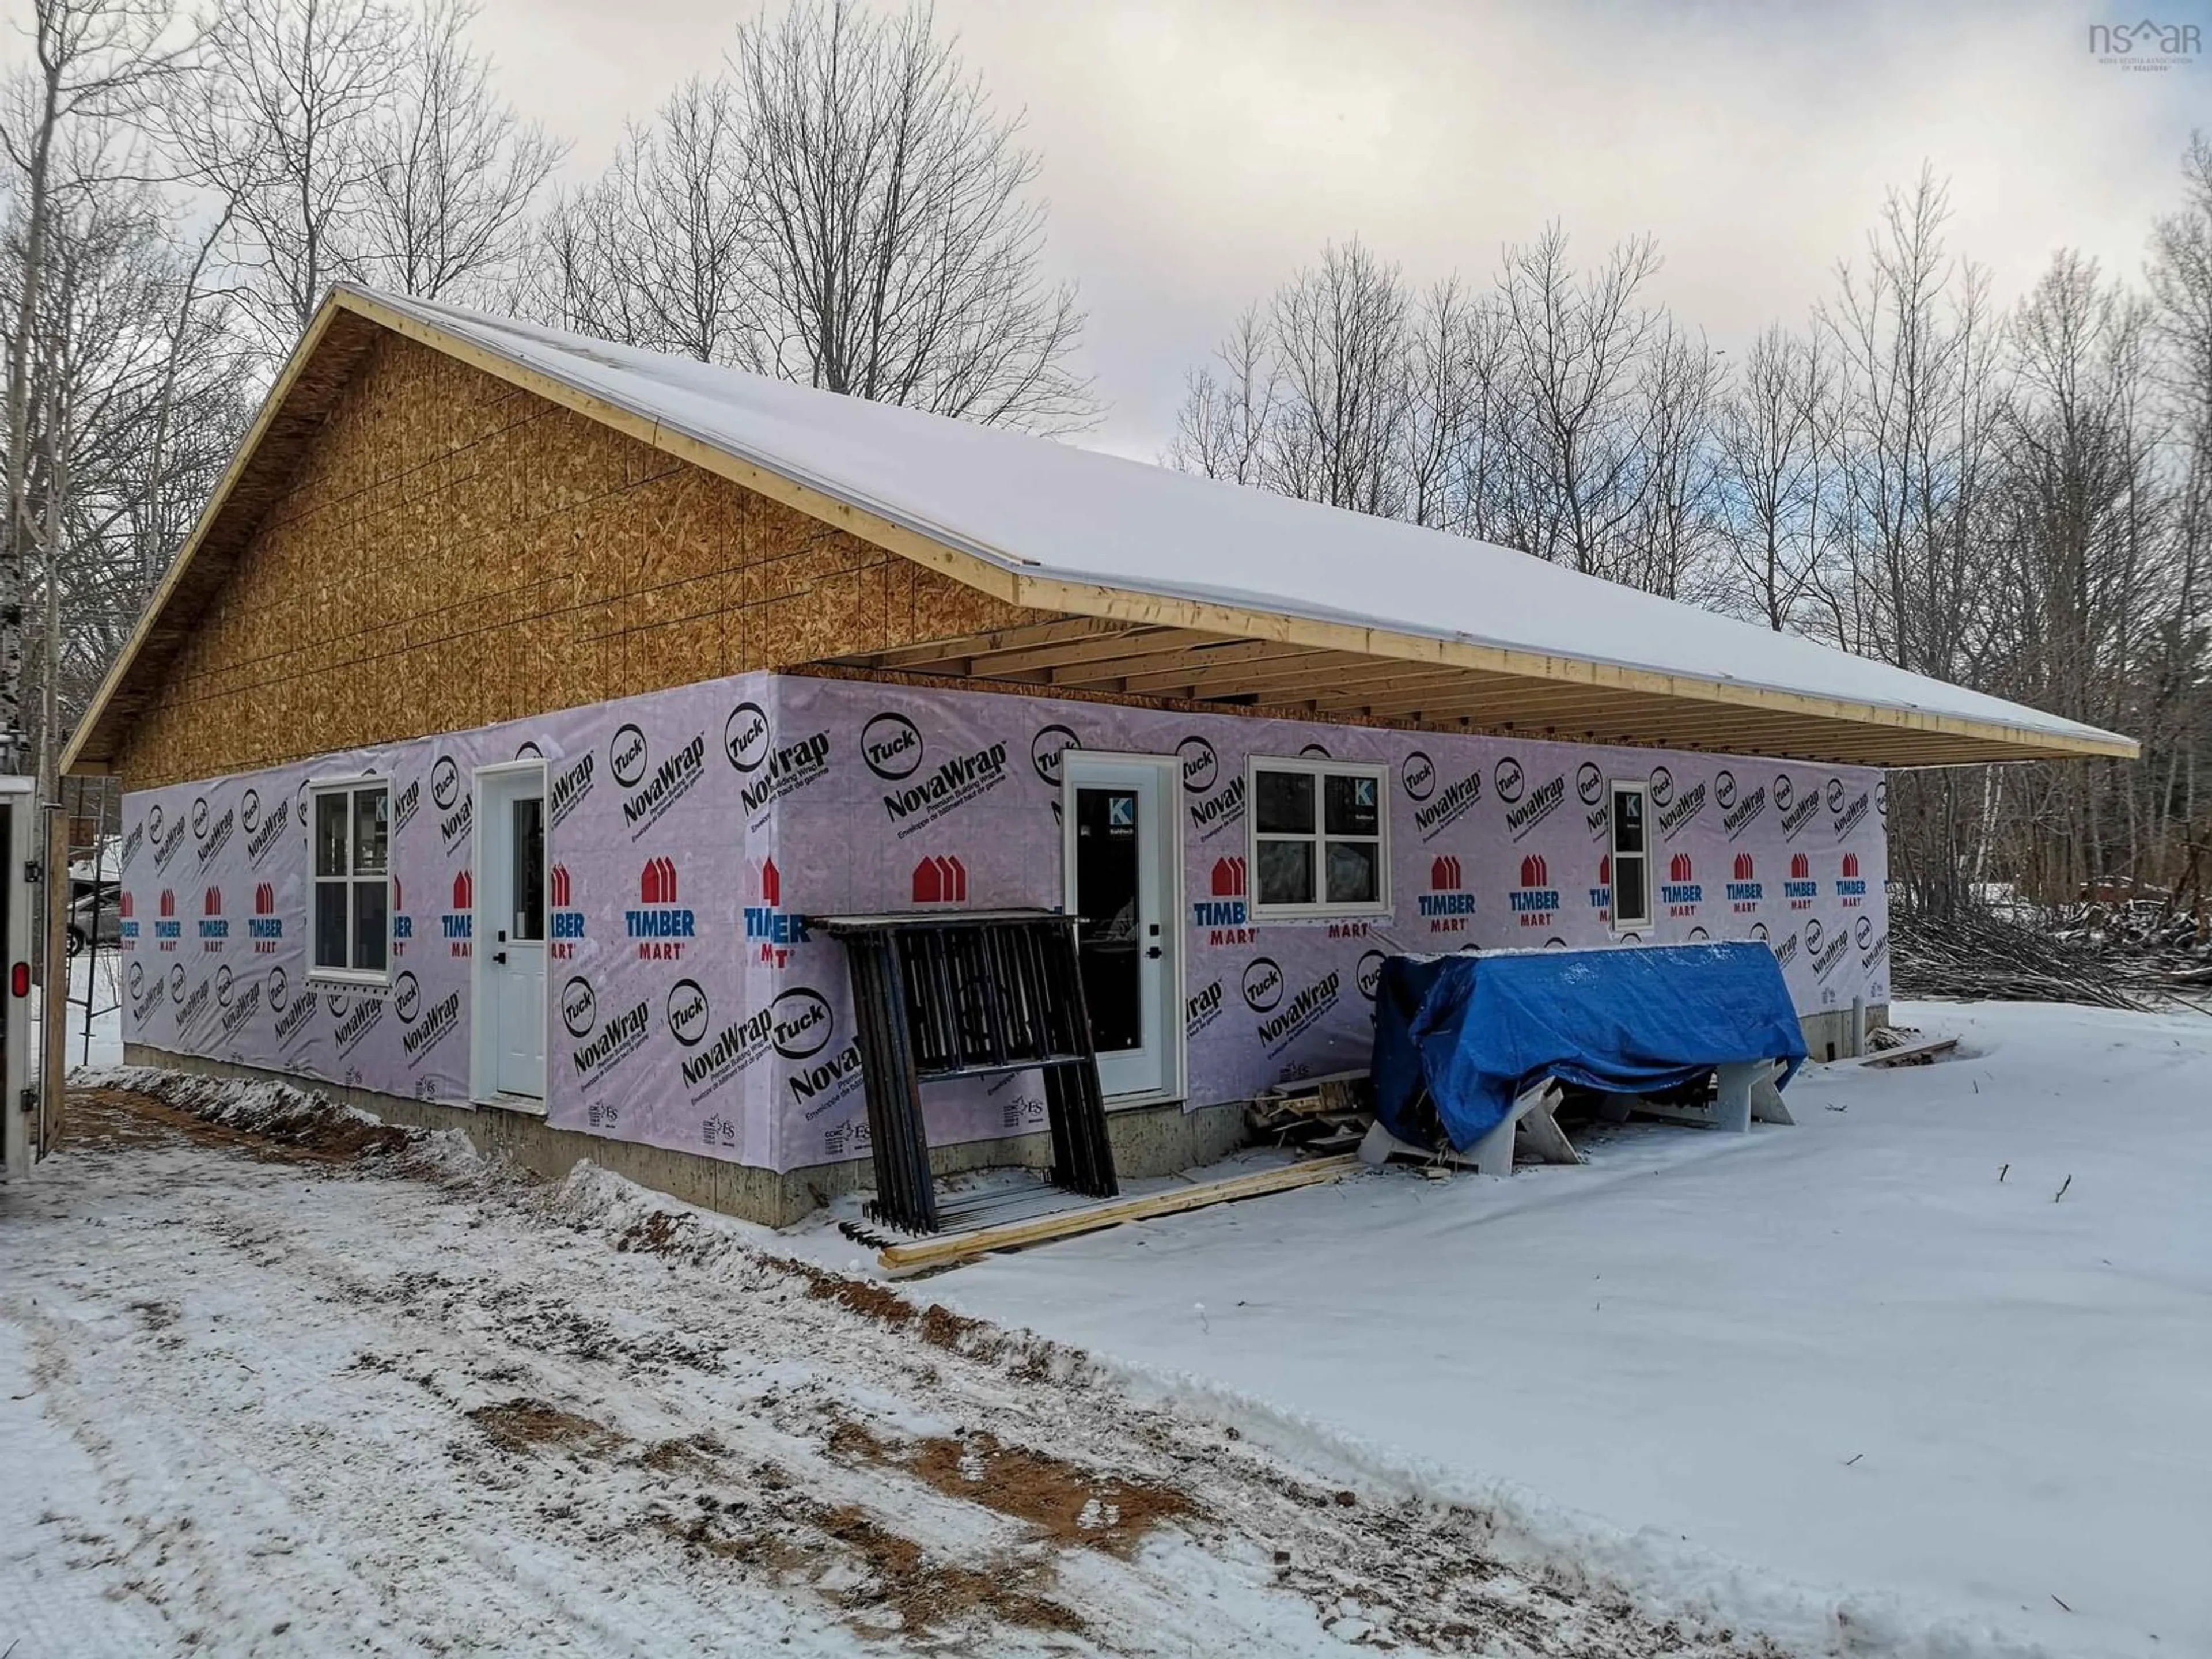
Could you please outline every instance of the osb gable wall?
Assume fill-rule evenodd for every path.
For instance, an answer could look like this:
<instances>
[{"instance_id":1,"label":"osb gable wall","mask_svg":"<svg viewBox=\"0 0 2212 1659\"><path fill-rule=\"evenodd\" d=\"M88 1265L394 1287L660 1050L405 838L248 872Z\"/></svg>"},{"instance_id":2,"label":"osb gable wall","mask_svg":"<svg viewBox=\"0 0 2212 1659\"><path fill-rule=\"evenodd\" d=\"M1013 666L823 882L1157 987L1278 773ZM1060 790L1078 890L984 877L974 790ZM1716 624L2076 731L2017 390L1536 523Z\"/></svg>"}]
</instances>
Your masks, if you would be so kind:
<instances>
[{"instance_id":1,"label":"osb gable wall","mask_svg":"<svg viewBox=\"0 0 2212 1659\"><path fill-rule=\"evenodd\" d=\"M386 334L371 349L285 495L277 501L125 743L118 767L130 789L267 766L328 751L477 726L732 674L1041 620L404 337Z\"/></svg>"}]
</instances>

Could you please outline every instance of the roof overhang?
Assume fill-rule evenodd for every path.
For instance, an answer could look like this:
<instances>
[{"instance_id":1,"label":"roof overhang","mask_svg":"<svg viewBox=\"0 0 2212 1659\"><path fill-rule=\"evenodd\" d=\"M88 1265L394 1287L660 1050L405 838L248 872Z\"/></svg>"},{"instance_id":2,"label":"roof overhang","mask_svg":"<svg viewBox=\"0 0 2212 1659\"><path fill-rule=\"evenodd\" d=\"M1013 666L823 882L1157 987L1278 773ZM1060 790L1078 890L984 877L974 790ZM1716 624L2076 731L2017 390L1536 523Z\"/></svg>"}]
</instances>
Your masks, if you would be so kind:
<instances>
[{"instance_id":1,"label":"roof overhang","mask_svg":"<svg viewBox=\"0 0 2212 1659\"><path fill-rule=\"evenodd\" d=\"M1308 717L1899 768L2137 755L2132 739L2083 727L2061 732L1454 639L1392 631L1352 621L1040 573L1029 561L968 546L924 523L902 521L827 480L801 480L484 346L426 317L343 288L332 293L286 363L233 463L66 749L67 772L112 769L131 723L150 701L210 599L227 578L379 331L401 335L993 596L1051 617L1039 624L841 659L844 666L1017 686L1265 710Z\"/></svg>"}]
</instances>

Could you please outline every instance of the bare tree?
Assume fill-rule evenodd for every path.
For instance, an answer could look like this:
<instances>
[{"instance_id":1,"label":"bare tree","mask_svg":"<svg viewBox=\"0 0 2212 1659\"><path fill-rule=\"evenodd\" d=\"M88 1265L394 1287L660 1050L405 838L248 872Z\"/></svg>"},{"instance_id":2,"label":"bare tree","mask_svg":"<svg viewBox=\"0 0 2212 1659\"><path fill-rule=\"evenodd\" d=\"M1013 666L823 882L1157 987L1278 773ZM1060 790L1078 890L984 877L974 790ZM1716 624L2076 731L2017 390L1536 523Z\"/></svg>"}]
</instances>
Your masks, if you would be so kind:
<instances>
[{"instance_id":1,"label":"bare tree","mask_svg":"<svg viewBox=\"0 0 2212 1659\"><path fill-rule=\"evenodd\" d=\"M159 0L33 0L31 68L11 80L0 128L6 146L16 242L8 360L7 508L0 530L0 737L9 747L9 763L20 769L25 760L23 623L27 601L27 550L40 536L30 514L34 337L47 276L48 248L58 200L99 186L98 167L57 170L59 155L105 156L107 147L97 137L79 143L71 130L82 122L99 123L130 113L178 64L178 48L163 41L171 26L171 9ZM40 747L52 750L51 736Z\"/></svg>"},{"instance_id":2,"label":"bare tree","mask_svg":"<svg viewBox=\"0 0 2212 1659\"><path fill-rule=\"evenodd\" d=\"M1829 530L1827 510L1834 489L1826 431L1832 392L1822 336L1795 334L1775 324L1752 343L1717 422L1716 461L1721 476L1722 532L1739 589L1762 621L1778 633L1794 627L1814 582Z\"/></svg>"},{"instance_id":3,"label":"bare tree","mask_svg":"<svg viewBox=\"0 0 2212 1659\"><path fill-rule=\"evenodd\" d=\"M1248 307L1216 353L1219 373L1209 365L1192 371L1186 380L1186 395L1167 453L1168 463L1182 470L1243 484L1262 485L1265 445L1274 418L1278 382L1267 327L1257 307Z\"/></svg>"},{"instance_id":4,"label":"bare tree","mask_svg":"<svg viewBox=\"0 0 2212 1659\"><path fill-rule=\"evenodd\" d=\"M1280 383L1267 459L1268 484L1281 493L1371 514L1396 517L1405 496L1402 446L1410 410L1406 356L1409 302L1396 266L1383 264L1357 241L1325 248L1321 260L1279 289L1271 306L1270 329Z\"/></svg>"},{"instance_id":5,"label":"bare tree","mask_svg":"<svg viewBox=\"0 0 2212 1659\"><path fill-rule=\"evenodd\" d=\"M477 13L467 0L431 0L409 33L391 99L368 129L360 227L360 262L374 281L405 294L431 298L467 296L513 270L525 244L528 210L565 150L533 125L523 125L492 89L489 64L468 46L465 32Z\"/></svg>"}]
</instances>

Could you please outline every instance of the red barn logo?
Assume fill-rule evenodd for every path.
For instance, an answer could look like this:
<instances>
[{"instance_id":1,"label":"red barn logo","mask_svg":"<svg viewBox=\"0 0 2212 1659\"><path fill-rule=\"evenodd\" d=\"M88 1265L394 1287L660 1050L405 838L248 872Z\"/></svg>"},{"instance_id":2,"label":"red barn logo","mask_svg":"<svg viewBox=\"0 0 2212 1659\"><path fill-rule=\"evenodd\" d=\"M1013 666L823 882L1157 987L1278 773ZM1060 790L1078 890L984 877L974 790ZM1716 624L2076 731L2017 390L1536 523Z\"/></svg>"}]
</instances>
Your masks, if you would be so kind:
<instances>
[{"instance_id":1,"label":"red barn logo","mask_svg":"<svg viewBox=\"0 0 2212 1659\"><path fill-rule=\"evenodd\" d=\"M752 902L742 908L745 939L757 944L759 960L775 967L787 965L793 946L811 942L805 915L781 909L781 877L772 856L756 866L748 866L744 884Z\"/></svg>"},{"instance_id":2,"label":"red barn logo","mask_svg":"<svg viewBox=\"0 0 2212 1659\"><path fill-rule=\"evenodd\" d=\"M962 860L951 854L925 855L914 868L911 887L913 902L920 904L965 902L968 897L968 875Z\"/></svg>"},{"instance_id":3,"label":"red barn logo","mask_svg":"<svg viewBox=\"0 0 2212 1659\"><path fill-rule=\"evenodd\" d=\"M1671 917L1691 918L1695 916L1702 902L1702 887L1695 879L1692 860L1687 853L1678 851L1671 858L1668 867L1668 879L1661 884L1661 897Z\"/></svg>"},{"instance_id":4,"label":"red barn logo","mask_svg":"<svg viewBox=\"0 0 2212 1659\"><path fill-rule=\"evenodd\" d=\"M1732 878L1727 884L1727 895L1732 913L1745 915L1755 914L1763 895L1763 884L1756 878L1755 862L1748 851L1737 853L1733 863Z\"/></svg>"},{"instance_id":5,"label":"red barn logo","mask_svg":"<svg viewBox=\"0 0 2212 1659\"><path fill-rule=\"evenodd\" d=\"M1554 921L1560 908L1559 893L1549 884L1547 860L1540 854L1529 854L1520 861L1520 885L1510 894L1510 906L1521 927L1544 927Z\"/></svg>"},{"instance_id":6,"label":"red barn logo","mask_svg":"<svg viewBox=\"0 0 2212 1659\"><path fill-rule=\"evenodd\" d=\"M1784 884L1785 896L1792 911L1810 909L1818 892L1818 883L1811 877L1810 862L1807 854L1800 852L1792 854L1790 863L1790 873Z\"/></svg>"},{"instance_id":7,"label":"red barn logo","mask_svg":"<svg viewBox=\"0 0 2212 1659\"><path fill-rule=\"evenodd\" d=\"M133 894L126 890L118 895L118 915L123 918L131 918L135 913L135 904Z\"/></svg>"},{"instance_id":8,"label":"red barn logo","mask_svg":"<svg viewBox=\"0 0 2212 1659\"><path fill-rule=\"evenodd\" d=\"M159 893L158 904L159 915L165 917L175 915L175 902L173 890L165 888Z\"/></svg>"},{"instance_id":9,"label":"red barn logo","mask_svg":"<svg viewBox=\"0 0 2212 1659\"><path fill-rule=\"evenodd\" d=\"M1466 887L1460 860L1455 854L1442 854L1431 860L1430 891L1418 896L1418 909L1431 933L1464 933L1477 908L1476 896Z\"/></svg>"},{"instance_id":10,"label":"red barn logo","mask_svg":"<svg viewBox=\"0 0 2212 1659\"><path fill-rule=\"evenodd\" d=\"M1210 874L1211 898L1193 901L1193 927L1207 930L1206 945L1211 947L1255 943L1257 931L1249 925L1247 860L1242 856L1224 856L1214 860Z\"/></svg>"},{"instance_id":11,"label":"red barn logo","mask_svg":"<svg viewBox=\"0 0 2212 1659\"><path fill-rule=\"evenodd\" d=\"M220 952L228 936L228 921L223 918L221 890L210 884L203 890L203 916L197 926L204 951Z\"/></svg>"},{"instance_id":12,"label":"red barn logo","mask_svg":"<svg viewBox=\"0 0 2212 1659\"><path fill-rule=\"evenodd\" d=\"M257 953L271 953L279 948L283 935L283 920L276 913L276 889L272 883L265 881L257 884L254 895L253 914L247 922L252 951Z\"/></svg>"},{"instance_id":13,"label":"red barn logo","mask_svg":"<svg viewBox=\"0 0 2212 1659\"><path fill-rule=\"evenodd\" d=\"M456 872L451 886L451 908L441 917L442 936L448 944L450 956L465 958L471 954L473 929L473 872L465 867Z\"/></svg>"},{"instance_id":14,"label":"red barn logo","mask_svg":"<svg viewBox=\"0 0 2212 1659\"><path fill-rule=\"evenodd\" d=\"M584 913L575 906L572 876L565 864L555 864L549 872L550 925L549 955L555 960L572 959L586 932Z\"/></svg>"},{"instance_id":15,"label":"red barn logo","mask_svg":"<svg viewBox=\"0 0 2212 1659\"><path fill-rule=\"evenodd\" d=\"M1836 883L1836 891L1844 909L1856 908L1863 905L1866 893L1866 884L1860 873L1860 862L1856 854L1847 852L1842 856L1839 878Z\"/></svg>"},{"instance_id":16,"label":"red barn logo","mask_svg":"<svg viewBox=\"0 0 2212 1659\"><path fill-rule=\"evenodd\" d=\"M639 907L624 911L626 935L637 942L637 957L641 960L670 961L681 960L686 942L696 936L696 913L678 904L678 867L671 857L661 855L649 859L641 869Z\"/></svg>"}]
</instances>

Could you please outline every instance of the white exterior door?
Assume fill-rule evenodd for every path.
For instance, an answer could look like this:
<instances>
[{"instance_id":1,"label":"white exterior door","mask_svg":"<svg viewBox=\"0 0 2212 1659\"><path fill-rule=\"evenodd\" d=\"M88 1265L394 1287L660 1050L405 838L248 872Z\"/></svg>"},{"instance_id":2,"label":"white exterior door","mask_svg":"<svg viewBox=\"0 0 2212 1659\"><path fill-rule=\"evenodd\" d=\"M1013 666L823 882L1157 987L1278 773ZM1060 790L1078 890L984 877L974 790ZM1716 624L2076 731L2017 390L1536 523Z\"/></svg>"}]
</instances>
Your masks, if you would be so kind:
<instances>
[{"instance_id":1,"label":"white exterior door","mask_svg":"<svg viewBox=\"0 0 2212 1659\"><path fill-rule=\"evenodd\" d=\"M1179 848L1172 812L1179 770L1175 758L1088 755L1071 747L1062 751L1065 904L1078 922L1079 956L1103 1092L1110 1102L1170 1097L1180 1092L1182 1073Z\"/></svg>"},{"instance_id":2,"label":"white exterior door","mask_svg":"<svg viewBox=\"0 0 2212 1659\"><path fill-rule=\"evenodd\" d=\"M480 864L477 878L477 953L483 964L479 1006L491 1025L479 1052L489 1062L490 1093L543 1100L544 1091L546 858L544 772L542 767L527 766L481 774Z\"/></svg>"}]
</instances>

